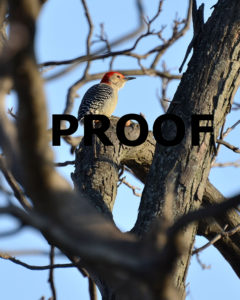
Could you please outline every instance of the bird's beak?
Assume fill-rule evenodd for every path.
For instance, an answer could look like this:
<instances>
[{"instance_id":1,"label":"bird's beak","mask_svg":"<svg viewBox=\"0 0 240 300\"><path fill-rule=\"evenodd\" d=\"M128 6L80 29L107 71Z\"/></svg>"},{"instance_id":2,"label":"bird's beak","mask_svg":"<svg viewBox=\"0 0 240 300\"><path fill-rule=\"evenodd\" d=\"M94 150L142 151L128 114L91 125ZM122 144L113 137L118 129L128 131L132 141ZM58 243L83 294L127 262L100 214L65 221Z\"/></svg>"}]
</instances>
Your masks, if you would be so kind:
<instances>
[{"instance_id":1,"label":"bird's beak","mask_svg":"<svg viewBox=\"0 0 240 300\"><path fill-rule=\"evenodd\" d=\"M126 81L136 79L136 77L126 77L124 78Z\"/></svg>"}]
</instances>

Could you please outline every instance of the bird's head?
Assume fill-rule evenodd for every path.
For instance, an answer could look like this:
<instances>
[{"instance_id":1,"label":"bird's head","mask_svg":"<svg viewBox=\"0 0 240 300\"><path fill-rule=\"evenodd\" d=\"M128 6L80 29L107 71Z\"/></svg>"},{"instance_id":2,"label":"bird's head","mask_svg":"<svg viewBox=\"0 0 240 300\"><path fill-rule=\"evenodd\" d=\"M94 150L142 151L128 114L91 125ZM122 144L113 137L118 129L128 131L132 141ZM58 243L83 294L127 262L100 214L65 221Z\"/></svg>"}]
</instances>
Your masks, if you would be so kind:
<instances>
[{"instance_id":1,"label":"bird's head","mask_svg":"<svg viewBox=\"0 0 240 300\"><path fill-rule=\"evenodd\" d=\"M113 72L114 71L110 72L106 72L101 81L101 83L109 84L110 85L114 88L115 88L119 89L123 87L128 80L131 80L136 78L134 77L126 77L122 74L118 72Z\"/></svg>"}]
</instances>

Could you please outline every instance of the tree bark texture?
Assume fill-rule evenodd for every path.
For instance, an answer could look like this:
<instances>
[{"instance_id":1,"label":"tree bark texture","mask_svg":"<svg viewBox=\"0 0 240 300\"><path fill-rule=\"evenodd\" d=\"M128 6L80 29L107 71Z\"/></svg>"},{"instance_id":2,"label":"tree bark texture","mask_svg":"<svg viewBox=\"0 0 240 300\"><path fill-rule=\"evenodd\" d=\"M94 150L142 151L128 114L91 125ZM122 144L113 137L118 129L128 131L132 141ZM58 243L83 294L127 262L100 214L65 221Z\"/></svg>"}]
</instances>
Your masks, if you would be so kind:
<instances>
[{"instance_id":1,"label":"tree bark texture","mask_svg":"<svg viewBox=\"0 0 240 300\"><path fill-rule=\"evenodd\" d=\"M184 74L173 100L167 113L172 113L182 118L186 127L185 139L177 146L168 148L157 145L153 161L143 194L136 226L140 232L148 230L149 225L156 216L161 216L169 189L169 185L174 185L175 200L173 206L173 211L175 215L175 219L191 210L199 209L201 202L210 168L213 152L213 147L209 133L201 136L199 147L191 145L191 115L196 114L214 114L214 137L217 137L227 114L231 108L233 97L239 85L240 75L239 61L240 53L240 1L219 1L215 10L203 28L203 32L199 37L187 70ZM184 296L186 274L186 270L189 263L189 256L193 244L196 231L196 224L184 230L189 251L179 259L174 275L176 285L181 289ZM171 136L171 126L166 135Z\"/></svg>"},{"instance_id":2,"label":"tree bark texture","mask_svg":"<svg viewBox=\"0 0 240 300\"><path fill-rule=\"evenodd\" d=\"M16 48L13 56L7 56L9 48L0 60L1 70L0 117L0 143L8 162L9 167L32 201L33 209L29 214L16 208L8 207L6 211L41 231L50 243L58 247L71 258L81 257L89 271L100 279L110 292L105 300L113 298L118 299L183 299L185 295L185 281L195 235L197 231L210 239L228 223L233 228L239 221L239 217L235 211L230 211L221 219L217 217L213 225L203 219L198 228L196 223L183 229L180 235L169 243L167 235L166 215L172 215L172 222L192 210L208 205L212 201L217 202L222 197L207 181L212 159L214 155L214 141L217 137L227 114L231 108L232 101L240 81L240 0L219 0L212 15L203 27L194 44L194 52L168 111L182 118L186 127L185 137L179 145L172 147L155 146L155 141L150 131L146 143L136 147L127 147L118 142L115 132L117 118L112 118L111 128L106 132L114 145L106 148L95 138L93 147L85 147L83 140L76 152L76 169L72 176L77 192L73 192L70 185L57 173L52 164L53 154L46 137L47 115L43 86L34 55L34 46L35 22L41 6L39 1L27 0L18 2L11 0L9 4L10 23L12 22L10 33L10 41L20 34L26 39ZM123 165L128 166L145 185L136 223L130 233L123 234L113 225L111 213L116 196L119 171ZM214 135L201 134L200 146L191 146L191 118L193 114L214 114ZM215 244L239 276L239 233L227 240L223 239ZM16 127L5 115L4 104L4 96L8 90L8 75L13 81L20 102ZM126 136L133 140L139 135L139 126L133 123L126 128ZM175 128L170 122L163 125L164 135L171 139L175 134ZM171 284L172 278L180 293L176 297ZM106 218L102 217L88 202L92 203ZM158 224L157 231L152 224ZM175 262L176 257L180 258Z\"/></svg>"},{"instance_id":3,"label":"tree bark texture","mask_svg":"<svg viewBox=\"0 0 240 300\"><path fill-rule=\"evenodd\" d=\"M114 145L112 146L104 146L98 138L93 138L93 146L84 146L84 138L76 152L76 166L74 174L72 174L72 178L78 190L88 195L95 207L99 210L111 216L111 212L113 207L117 192L117 186L121 167L125 165L132 169L136 177L143 182L145 181L152 159L155 146L155 141L152 132L149 132L147 140L142 144L136 147L130 147L120 143L116 134L116 125L119 119L120 118L112 117L110 127L106 133L106 135ZM135 140L139 135L139 125L133 122L131 125L125 128L125 135L130 140ZM96 152L96 158L94 157Z\"/></svg>"},{"instance_id":4,"label":"tree bark texture","mask_svg":"<svg viewBox=\"0 0 240 300\"><path fill-rule=\"evenodd\" d=\"M214 152L214 141L217 137L226 117L230 110L234 96L240 81L240 65L239 61L240 55L240 1L223 1L218 2L212 15L204 26L201 34L195 43L194 52L167 113L178 115L184 122L186 130L184 139L180 144L172 147L165 147L157 144L156 149L141 201L138 217L133 232L140 236L149 231L150 226L155 218L162 216L167 204L166 200L170 192L173 191L174 197L172 209L175 220L189 211L198 209L201 205ZM154 142L152 135L148 137L147 143L132 149L118 143L112 127L107 134L115 146L105 147L97 143L97 159L93 160L92 155L89 150L81 145L76 155L76 168L73 178L78 189L90 195L98 208L105 212L107 207L111 212L116 197L118 174L121 165L125 164L133 170L139 179L145 180L141 173L147 170L144 158L152 155ZM182 235L187 249L178 261L173 273L175 284L181 291L183 299L185 295L185 281L195 235L197 230L197 223L183 230ZM200 146L192 146L191 137L191 118L193 114L208 114L214 116L214 131L213 138L209 133L200 135ZM175 128L170 124L165 124L164 131L165 136L171 139L175 134ZM134 125L126 130L128 135L138 125ZM212 125L205 122L200 125Z\"/></svg>"}]
</instances>

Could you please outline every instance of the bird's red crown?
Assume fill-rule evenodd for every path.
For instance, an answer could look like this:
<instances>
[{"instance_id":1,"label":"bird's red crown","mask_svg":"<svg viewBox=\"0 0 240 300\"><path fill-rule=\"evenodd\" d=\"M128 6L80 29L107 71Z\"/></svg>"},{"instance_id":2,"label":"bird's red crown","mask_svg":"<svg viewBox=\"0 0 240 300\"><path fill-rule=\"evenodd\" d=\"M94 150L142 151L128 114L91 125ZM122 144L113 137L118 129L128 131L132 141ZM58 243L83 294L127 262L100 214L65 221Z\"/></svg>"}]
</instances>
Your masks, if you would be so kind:
<instances>
[{"instance_id":1,"label":"bird's red crown","mask_svg":"<svg viewBox=\"0 0 240 300\"><path fill-rule=\"evenodd\" d=\"M110 71L112 72L109 72L105 73L105 74L102 79L101 82L102 83L110 83L110 80L109 80L113 74L117 74L122 78L126 77L122 74L118 72Z\"/></svg>"}]
</instances>

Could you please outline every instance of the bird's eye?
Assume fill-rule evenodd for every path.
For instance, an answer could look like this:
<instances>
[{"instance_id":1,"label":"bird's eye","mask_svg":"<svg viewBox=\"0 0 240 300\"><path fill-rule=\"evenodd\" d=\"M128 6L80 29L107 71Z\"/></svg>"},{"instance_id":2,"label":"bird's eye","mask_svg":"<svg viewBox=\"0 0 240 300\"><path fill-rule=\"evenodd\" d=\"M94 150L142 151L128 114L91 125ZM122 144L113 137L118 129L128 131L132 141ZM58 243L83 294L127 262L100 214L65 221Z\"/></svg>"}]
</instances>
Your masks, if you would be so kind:
<instances>
[{"instance_id":1,"label":"bird's eye","mask_svg":"<svg viewBox=\"0 0 240 300\"><path fill-rule=\"evenodd\" d=\"M120 78L120 75L117 75L117 78Z\"/></svg>"}]
</instances>

